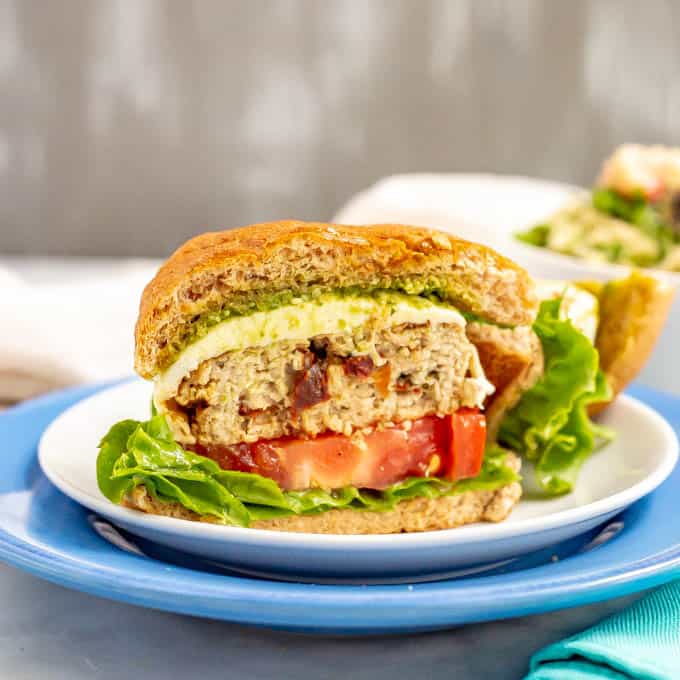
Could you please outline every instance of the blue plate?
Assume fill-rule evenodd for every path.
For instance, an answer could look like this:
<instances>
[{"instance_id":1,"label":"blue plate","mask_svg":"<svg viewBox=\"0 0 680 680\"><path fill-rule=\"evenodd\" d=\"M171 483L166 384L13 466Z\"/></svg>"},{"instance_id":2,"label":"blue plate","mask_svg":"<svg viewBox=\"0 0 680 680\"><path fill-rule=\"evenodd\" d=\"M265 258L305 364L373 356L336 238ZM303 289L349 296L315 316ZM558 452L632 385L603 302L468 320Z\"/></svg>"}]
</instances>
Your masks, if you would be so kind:
<instances>
[{"instance_id":1,"label":"blue plate","mask_svg":"<svg viewBox=\"0 0 680 680\"><path fill-rule=\"evenodd\" d=\"M36 446L45 427L66 408L103 387L99 386L66 390L24 404L0 415L0 432L4 450L0 462L0 559L64 586L131 603L187 614L284 629L311 632L375 633L432 630L459 624L544 612L624 595L666 582L680 575L680 528L668 519L676 515L680 483L680 467L651 495L630 507L607 525L578 538L482 573L434 583L379 586L334 586L278 582L235 575L222 568L121 533L57 491L41 473L36 457ZM680 425L680 400L638 386L630 392L662 413L678 432Z\"/></svg>"},{"instance_id":2,"label":"blue plate","mask_svg":"<svg viewBox=\"0 0 680 680\"><path fill-rule=\"evenodd\" d=\"M111 503L99 491L93 459L102 436L114 422L130 417L142 420L148 417L150 385L140 379L104 390L68 409L47 428L38 447L38 460L43 473L65 495L123 530L154 544L191 554L246 576L330 584L381 585L445 579L489 571L495 566L516 565L517 558L546 549L597 528L658 487L671 473L677 461L678 440L670 425L656 412L632 397L622 395L602 420L617 432L616 440L585 462L576 492L559 498L542 499L527 493L506 521L498 523L479 523L453 529L393 535L344 535L286 532L185 521L143 513Z\"/></svg>"}]
</instances>

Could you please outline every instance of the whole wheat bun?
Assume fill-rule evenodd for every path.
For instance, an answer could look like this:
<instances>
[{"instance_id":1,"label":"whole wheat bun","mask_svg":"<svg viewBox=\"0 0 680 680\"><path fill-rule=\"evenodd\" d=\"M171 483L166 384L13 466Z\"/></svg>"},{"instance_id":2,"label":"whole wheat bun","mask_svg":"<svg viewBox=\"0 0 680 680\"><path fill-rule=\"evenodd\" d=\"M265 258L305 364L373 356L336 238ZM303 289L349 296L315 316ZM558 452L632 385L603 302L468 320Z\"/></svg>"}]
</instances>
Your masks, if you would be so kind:
<instances>
[{"instance_id":1,"label":"whole wheat bun","mask_svg":"<svg viewBox=\"0 0 680 680\"><path fill-rule=\"evenodd\" d=\"M592 416L601 411L636 377L649 357L660 334L669 312L675 295L675 288L652 276L634 270L628 278L605 283L583 282L579 284L597 296L599 300L600 318L595 344L600 356L600 366L612 391L612 400L591 405L589 411Z\"/></svg>"},{"instance_id":2,"label":"whole wheat bun","mask_svg":"<svg viewBox=\"0 0 680 680\"><path fill-rule=\"evenodd\" d=\"M532 280L522 268L488 248L441 232L400 225L347 226L293 221L282 221L205 234L193 238L177 250L160 269L142 295L136 331L135 369L142 377L151 378L164 370L172 361L183 336L201 314L227 307L238 312L250 309L258 299L284 291L301 294L315 287L332 289L352 286L398 288L402 282L422 284L436 280L441 295L460 309L502 325L526 325L533 321L537 307Z\"/></svg>"},{"instance_id":3,"label":"whole wheat bun","mask_svg":"<svg viewBox=\"0 0 680 680\"><path fill-rule=\"evenodd\" d=\"M514 482L494 490L486 491L472 491L436 499L414 498L400 502L394 509L382 512L360 511L348 509L328 511L317 515L293 516L252 522L251 528L306 533L331 534L385 534L441 530L481 521L499 522L505 520L520 498L522 491L520 482ZM200 516L177 503L161 502L149 494L144 486L137 486L122 502L123 506L149 513L192 521L217 522L214 518ZM518 472L521 464L517 456L510 453L506 460L508 466Z\"/></svg>"}]
</instances>

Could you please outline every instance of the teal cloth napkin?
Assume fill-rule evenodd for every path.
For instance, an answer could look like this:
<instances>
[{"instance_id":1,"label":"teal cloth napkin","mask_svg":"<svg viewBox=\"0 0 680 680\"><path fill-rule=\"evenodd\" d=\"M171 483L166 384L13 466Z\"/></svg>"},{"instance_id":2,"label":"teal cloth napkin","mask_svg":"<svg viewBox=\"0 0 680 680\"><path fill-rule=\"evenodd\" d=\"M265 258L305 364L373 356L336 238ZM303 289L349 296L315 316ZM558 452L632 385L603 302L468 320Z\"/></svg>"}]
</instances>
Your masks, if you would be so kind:
<instances>
[{"instance_id":1,"label":"teal cloth napkin","mask_svg":"<svg viewBox=\"0 0 680 680\"><path fill-rule=\"evenodd\" d=\"M530 672L524 680L599 680L604 679L627 680L680 680L680 581L661 587L622 612L606 619L594 627L560 642L553 644L535 654L531 660Z\"/></svg>"}]
</instances>

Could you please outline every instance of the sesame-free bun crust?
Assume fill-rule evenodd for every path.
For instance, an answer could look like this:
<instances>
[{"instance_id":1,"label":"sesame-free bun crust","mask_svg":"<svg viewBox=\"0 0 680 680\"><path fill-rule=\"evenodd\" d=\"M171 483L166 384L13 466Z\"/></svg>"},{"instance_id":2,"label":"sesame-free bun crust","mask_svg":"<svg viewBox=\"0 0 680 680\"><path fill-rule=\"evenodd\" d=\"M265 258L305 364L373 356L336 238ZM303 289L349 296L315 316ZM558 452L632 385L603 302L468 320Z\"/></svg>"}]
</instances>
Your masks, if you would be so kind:
<instances>
[{"instance_id":1,"label":"sesame-free bun crust","mask_svg":"<svg viewBox=\"0 0 680 680\"><path fill-rule=\"evenodd\" d=\"M600 319L595 344L600 356L600 364L612 392L611 401L591 404L589 412L594 415L604 409L638 374L651 354L668 316L675 294L674 288L654 277L635 270L628 278L603 284L590 283L584 285L599 297Z\"/></svg>"},{"instance_id":2,"label":"sesame-free bun crust","mask_svg":"<svg viewBox=\"0 0 680 680\"><path fill-rule=\"evenodd\" d=\"M433 499L422 497L401 501L394 509L382 512L362 511L349 509L331 510L317 515L285 517L252 522L251 528L306 533L331 534L383 534L442 530L480 521L499 522L505 520L520 498L522 491L520 482L514 482L495 490L474 491ZM138 486L121 502L124 506L145 512L193 521L216 522L215 518L200 516L177 503L162 502L150 495L144 486ZM518 472L520 467L520 460L515 454L508 454L507 464Z\"/></svg>"},{"instance_id":3,"label":"sesame-free bun crust","mask_svg":"<svg viewBox=\"0 0 680 680\"><path fill-rule=\"evenodd\" d=\"M192 239L179 248L160 269L143 293L136 330L135 369L146 379L157 375L172 362L177 342L199 315L228 306L237 310L246 308L253 299L286 291L301 294L315 287L331 289L354 286L398 288L401 281L418 282L437 281L440 294L461 309L498 324L524 325L532 322L537 309L532 280L522 268L487 247L431 230L400 225L377 225L363 227L284 221L255 225L227 231L206 233Z\"/></svg>"}]
</instances>

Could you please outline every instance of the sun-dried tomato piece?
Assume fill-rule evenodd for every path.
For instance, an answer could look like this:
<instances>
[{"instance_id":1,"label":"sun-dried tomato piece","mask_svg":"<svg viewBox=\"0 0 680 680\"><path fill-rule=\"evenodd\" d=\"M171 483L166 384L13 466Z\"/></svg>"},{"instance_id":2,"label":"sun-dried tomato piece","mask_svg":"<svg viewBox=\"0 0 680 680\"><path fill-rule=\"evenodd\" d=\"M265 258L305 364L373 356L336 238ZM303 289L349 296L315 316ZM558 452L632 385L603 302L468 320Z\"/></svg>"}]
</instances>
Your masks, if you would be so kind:
<instances>
[{"instance_id":1,"label":"sun-dried tomato piece","mask_svg":"<svg viewBox=\"0 0 680 680\"><path fill-rule=\"evenodd\" d=\"M292 392L292 412L295 417L304 410L330 399L330 395L328 391L327 362L324 358L320 360L313 360L307 368L297 373Z\"/></svg>"},{"instance_id":2,"label":"sun-dried tomato piece","mask_svg":"<svg viewBox=\"0 0 680 680\"><path fill-rule=\"evenodd\" d=\"M373 375L373 379L376 389L382 398L386 398L389 393L389 388L391 376L391 369L388 362L374 371Z\"/></svg>"},{"instance_id":3,"label":"sun-dried tomato piece","mask_svg":"<svg viewBox=\"0 0 680 680\"><path fill-rule=\"evenodd\" d=\"M370 356L353 356L346 358L343 362L343 368L346 375L365 378L371 375L375 368L374 362Z\"/></svg>"}]
</instances>

